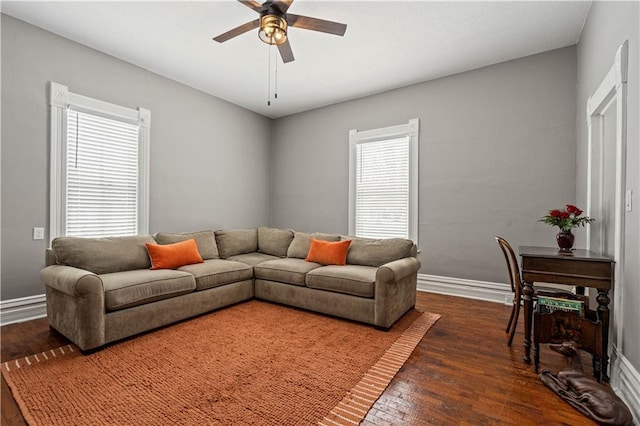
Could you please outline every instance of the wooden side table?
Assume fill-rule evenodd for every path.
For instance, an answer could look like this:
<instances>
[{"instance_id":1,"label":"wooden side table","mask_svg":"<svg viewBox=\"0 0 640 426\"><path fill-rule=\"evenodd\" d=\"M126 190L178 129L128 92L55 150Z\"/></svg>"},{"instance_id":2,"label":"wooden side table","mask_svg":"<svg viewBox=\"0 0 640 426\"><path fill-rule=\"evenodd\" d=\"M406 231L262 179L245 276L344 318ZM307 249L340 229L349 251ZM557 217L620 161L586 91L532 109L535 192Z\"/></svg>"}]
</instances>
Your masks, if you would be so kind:
<instances>
[{"instance_id":1,"label":"wooden side table","mask_svg":"<svg viewBox=\"0 0 640 426\"><path fill-rule=\"evenodd\" d=\"M597 288L598 316L602 324L601 342L602 354L601 358L594 354L594 366L599 371L600 379L607 381L608 352L609 308L609 290L613 287L614 275L614 260L589 251L576 249L569 253L560 253L557 248L545 247L521 246L518 250L522 260L522 274L525 324L524 347L525 354L524 358L525 362L530 363L531 338L532 332L534 282L540 282L555 283L581 287Z\"/></svg>"}]
</instances>

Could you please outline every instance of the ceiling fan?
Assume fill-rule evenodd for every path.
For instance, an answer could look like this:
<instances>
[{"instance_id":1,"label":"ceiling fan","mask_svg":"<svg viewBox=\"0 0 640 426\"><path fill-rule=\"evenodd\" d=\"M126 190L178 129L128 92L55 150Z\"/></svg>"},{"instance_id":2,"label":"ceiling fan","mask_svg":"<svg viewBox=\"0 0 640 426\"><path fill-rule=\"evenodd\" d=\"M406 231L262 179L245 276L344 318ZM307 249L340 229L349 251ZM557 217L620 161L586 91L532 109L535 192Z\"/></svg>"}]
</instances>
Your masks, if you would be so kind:
<instances>
[{"instance_id":1,"label":"ceiling fan","mask_svg":"<svg viewBox=\"0 0 640 426\"><path fill-rule=\"evenodd\" d=\"M294 57L287 34L288 27L292 27L316 31L341 36L345 33L347 25L340 23L304 16L286 13L294 0L268 0L261 4L254 0L238 0L239 2L260 14L260 18L246 23L217 36L213 40L222 43L237 36L259 27L259 39L270 45L276 45L284 63L293 61Z\"/></svg>"}]
</instances>

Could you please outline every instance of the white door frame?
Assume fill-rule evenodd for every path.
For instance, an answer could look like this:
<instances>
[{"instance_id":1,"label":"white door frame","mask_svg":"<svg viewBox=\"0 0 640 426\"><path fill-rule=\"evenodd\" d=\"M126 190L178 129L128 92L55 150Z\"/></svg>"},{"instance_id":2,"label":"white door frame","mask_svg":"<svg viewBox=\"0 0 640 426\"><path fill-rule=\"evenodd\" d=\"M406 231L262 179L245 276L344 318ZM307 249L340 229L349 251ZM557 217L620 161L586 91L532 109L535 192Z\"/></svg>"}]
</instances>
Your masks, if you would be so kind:
<instances>
[{"instance_id":1,"label":"white door frame","mask_svg":"<svg viewBox=\"0 0 640 426\"><path fill-rule=\"evenodd\" d=\"M616 106L615 191L614 220L615 218L614 243L615 276L614 309L611 322L617 332L613 339L609 339L616 363L620 358L616 355L622 353L623 308L624 274L625 197L626 181L626 142L627 96L628 41L625 41L617 50L613 64L596 90L587 101L588 150L587 181L587 215L592 216L594 211L598 206L594 203L601 202L602 198L604 175L603 171L604 115L611 106ZM598 252L603 252L603 238L604 226L600 229L599 247L591 247L591 225L587 225L587 249ZM595 178L600 183L597 195L592 187ZM611 368L612 376L615 368Z\"/></svg>"}]
</instances>

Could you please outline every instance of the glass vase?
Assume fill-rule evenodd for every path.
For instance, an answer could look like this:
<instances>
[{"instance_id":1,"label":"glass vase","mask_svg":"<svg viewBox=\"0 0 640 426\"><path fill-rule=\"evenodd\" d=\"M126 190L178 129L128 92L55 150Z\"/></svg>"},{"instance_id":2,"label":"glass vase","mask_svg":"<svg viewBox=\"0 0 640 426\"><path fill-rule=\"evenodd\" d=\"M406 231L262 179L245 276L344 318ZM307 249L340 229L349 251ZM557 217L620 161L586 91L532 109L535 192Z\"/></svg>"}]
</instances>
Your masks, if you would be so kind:
<instances>
[{"instance_id":1,"label":"glass vase","mask_svg":"<svg viewBox=\"0 0 640 426\"><path fill-rule=\"evenodd\" d=\"M556 236L557 243L559 248L559 251L565 253L570 253L573 247L575 237L570 230L568 231L560 231Z\"/></svg>"}]
</instances>

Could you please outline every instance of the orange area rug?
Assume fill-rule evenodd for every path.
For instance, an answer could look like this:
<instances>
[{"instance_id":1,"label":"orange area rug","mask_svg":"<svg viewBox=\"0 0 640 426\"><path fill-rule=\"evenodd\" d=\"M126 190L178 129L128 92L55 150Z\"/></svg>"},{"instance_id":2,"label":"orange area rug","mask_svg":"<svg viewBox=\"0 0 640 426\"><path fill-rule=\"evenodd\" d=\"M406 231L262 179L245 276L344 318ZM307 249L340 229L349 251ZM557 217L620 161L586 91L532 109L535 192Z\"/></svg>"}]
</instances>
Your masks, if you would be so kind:
<instances>
[{"instance_id":1,"label":"orange area rug","mask_svg":"<svg viewBox=\"0 0 640 426\"><path fill-rule=\"evenodd\" d=\"M27 422L32 425L234 425L354 425L361 421L430 328L440 316L411 310L388 331L377 330L370 326L254 300L163 328L108 347L85 357L72 345L1 364L1 370Z\"/></svg>"}]
</instances>

